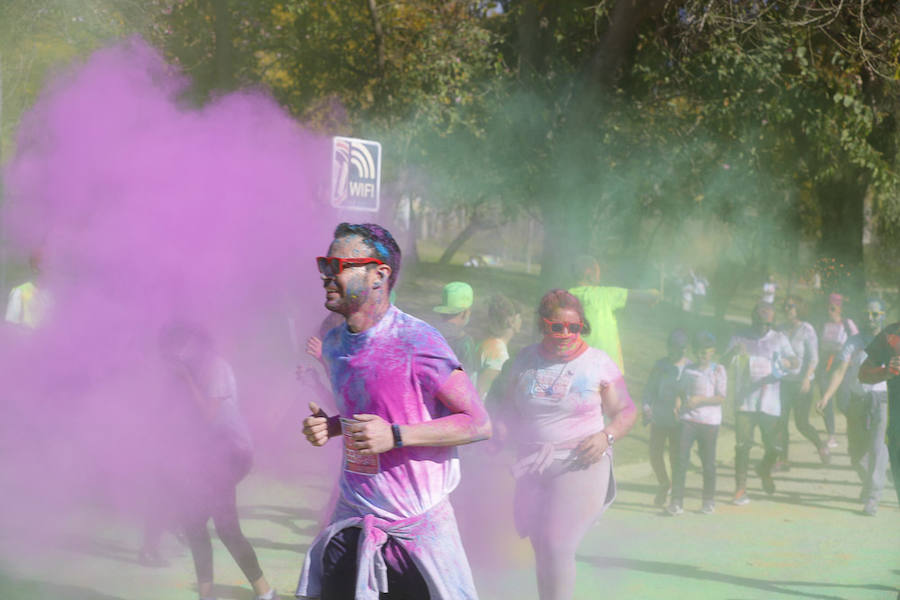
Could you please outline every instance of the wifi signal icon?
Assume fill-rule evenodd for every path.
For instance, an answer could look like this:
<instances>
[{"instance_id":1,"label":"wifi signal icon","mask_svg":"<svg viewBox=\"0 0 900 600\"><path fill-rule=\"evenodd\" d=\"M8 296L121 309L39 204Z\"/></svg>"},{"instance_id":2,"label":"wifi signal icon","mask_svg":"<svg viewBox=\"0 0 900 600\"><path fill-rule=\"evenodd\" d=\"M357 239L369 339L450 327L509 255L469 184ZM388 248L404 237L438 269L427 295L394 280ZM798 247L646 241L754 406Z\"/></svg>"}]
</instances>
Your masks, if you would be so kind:
<instances>
[{"instance_id":1,"label":"wifi signal icon","mask_svg":"<svg viewBox=\"0 0 900 600\"><path fill-rule=\"evenodd\" d=\"M379 210L381 146L379 142L345 137L334 137L333 142L332 185L331 202L333 206L345 209L372 211Z\"/></svg>"},{"instance_id":2,"label":"wifi signal icon","mask_svg":"<svg viewBox=\"0 0 900 600\"><path fill-rule=\"evenodd\" d=\"M376 167L374 158L366 145L358 142L353 142L350 146L350 162L359 178L370 180L376 178Z\"/></svg>"}]
</instances>

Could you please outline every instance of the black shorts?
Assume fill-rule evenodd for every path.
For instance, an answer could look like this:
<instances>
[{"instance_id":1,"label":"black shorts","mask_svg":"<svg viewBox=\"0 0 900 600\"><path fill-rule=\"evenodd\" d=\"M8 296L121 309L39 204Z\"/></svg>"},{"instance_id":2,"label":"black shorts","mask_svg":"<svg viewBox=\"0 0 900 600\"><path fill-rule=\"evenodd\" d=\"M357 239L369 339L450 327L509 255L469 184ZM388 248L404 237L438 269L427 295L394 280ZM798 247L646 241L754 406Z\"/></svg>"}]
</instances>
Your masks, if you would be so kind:
<instances>
[{"instance_id":1,"label":"black shorts","mask_svg":"<svg viewBox=\"0 0 900 600\"><path fill-rule=\"evenodd\" d=\"M323 572L321 600L354 600L357 577L357 551L361 528L351 527L342 530L333 536L326 547L323 558ZM380 594L380 600L428 600L430 596L426 582L418 569L403 547L393 539L389 537L382 550L387 566L388 588L390 592Z\"/></svg>"}]
</instances>

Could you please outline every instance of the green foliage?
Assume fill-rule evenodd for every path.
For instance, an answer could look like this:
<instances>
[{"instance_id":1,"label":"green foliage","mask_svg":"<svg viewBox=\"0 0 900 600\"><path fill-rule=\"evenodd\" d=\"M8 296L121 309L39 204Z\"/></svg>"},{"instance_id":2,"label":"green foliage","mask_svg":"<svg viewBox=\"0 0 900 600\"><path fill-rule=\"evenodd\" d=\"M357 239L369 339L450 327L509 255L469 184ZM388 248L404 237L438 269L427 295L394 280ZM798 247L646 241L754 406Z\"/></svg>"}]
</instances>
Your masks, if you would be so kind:
<instances>
[{"instance_id":1,"label":"green foliage","mask_svg":"<svg viewBox=\"0 0 900 600\"><path fill-rule=\"evenodd\" d=\"M4 68L4 141L39 89L49 66L85 54L105 40L136 32L147 37L195 80L198 100L228 87L220 72L225 55L236 86L263 86L300 119L323 132L379 137L392 158L387 178L415 180L447 204L464 203L507 216L525 212L544 219L549 246L559 242L606 252L650 252L654 235L688 218L722 224L735 234L731 245L735 255L763 260L772 249L787 249L797 230L813 240L827 234L837 209L828 193L837 182L872 194L881 232L892 235L900 229L897 156L900 95L900 17L893 2L878 0L808 2L797 0L685 0L681 2L606 0L503 0L502 10L489 14L480 0L437 2L426 0L323 2L310 0L41 0L10 0L0 16L0 51ZM217 40L216 14L227 17L229 37ZM659 257L671 256L669 244L659 243Z\"/></svg>"},{"instance_id":2,"label":"green foliage","mask_svg":"<svg viewBox=\"0 0 900 600\"><path fill-rule=\"evenodd\" d=\"M900 31L900 15L887 2L866 0L851 7L829 3L696 0L668 8L664 25L644 33L635 62L639 96L662 100L681 121L702 123L721 142L741 149L743 168L767 174L774 190L796 190L790 210L802 220L808 234L814 234L821 223L819 211L831 209L808 190L842 179L862 179L871 185L882 203L898 197L897 157L878 136L880 126L896 137L892 122L897 116L900 81L896 31ZM890 210L881 216L894 220Z\"/></svg>"},{"instance_id":3,"label":"green foliage","mask_svg":"<svg viewBox=\"0 0 900 600\"><path fill-rule=\"evenodd\" d=\"M229 0L237 78L244 84L264 84L286 106L306 122L326 128L392 127L399 123L423 121L432 129L447 130L466 125L464 108L478 102L475 83L493 73L492 38L473 2L434 3L421 0L376 3L376 18L382 32L384 63L380 64L373 17L365 2L317 2L312 0L254 1ZM214 18L211 4L201 0L168 0L154 27L153 37L171 56L206 87L216 87L211 75L216 41L210 24Z\"/></svg>"},{"instance_id":4,"label":"green foliage","mask_svg":"<svg viewBox=\"0 0 900 600\"><path fill-rule=\"evenodd\" d=\"M46 82L47 74L60 66L85 55L109 40L117 38L127 33L129 23L140 17L141 13L135 10L132 3L96 0L5 0L0 6L0 74L2 78L2 119L0 123L0 156L5 156L11 151L13 134L22 114L34 101Z\"/></svg>"}]
</instances>

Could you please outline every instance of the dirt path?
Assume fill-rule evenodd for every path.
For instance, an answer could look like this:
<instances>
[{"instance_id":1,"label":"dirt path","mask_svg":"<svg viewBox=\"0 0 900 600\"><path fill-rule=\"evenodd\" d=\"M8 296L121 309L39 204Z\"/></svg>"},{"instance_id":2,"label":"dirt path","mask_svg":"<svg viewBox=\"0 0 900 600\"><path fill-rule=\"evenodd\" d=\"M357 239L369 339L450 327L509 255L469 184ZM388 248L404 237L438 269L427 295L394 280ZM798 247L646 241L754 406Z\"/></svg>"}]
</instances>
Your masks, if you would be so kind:
<instances>
[{"instance_id":1,"label":"dirt path","mask_svg":"<svg viewBox=\"0 0 900 600\"><path fill-rule=\"evenodd\" d=\"M749 480L753 501L745 507L731 507L733 435L726 427L719 440L718 508L714 515L699 514L700 470L689 470L684 516L665 517L651 504L655 483L647 462L634 462L617 470L620 496L584 541L579 551L577 598L694 599L742 599L809 598L832 600L896 599L900 585L900 513L893 490L887 488L877 517L862 516L856 474L850 470L843 435L832 465L821 466L811 446L797 436L792 441L793 467L777 476L777 494L767 498L754 477ZM166 537L164 551L173 564L156 570L138 565L134 558L140 535L137 525L108 515L87 512L65 526L64 543L5 559L0 574L0 597L4 600L176 600L196 598L189 552L171 536ZM536 597L530 546L513 534L510 514L511 483L503 470L501 458L487 456L473 448L463 453L465 483L453 497L482 600L532 599ZM290 598L306 545L318 529L317 520L328 493L329 481L313 481L304 486L283 484L256 474L241 486L240 501L243 524L269 578ZM218 598L240 600L252 598L248 587L223 547L215 541ZM14 541L10 532L5 532L2 541L7 558Z\"/></svg>"}]
</instances>

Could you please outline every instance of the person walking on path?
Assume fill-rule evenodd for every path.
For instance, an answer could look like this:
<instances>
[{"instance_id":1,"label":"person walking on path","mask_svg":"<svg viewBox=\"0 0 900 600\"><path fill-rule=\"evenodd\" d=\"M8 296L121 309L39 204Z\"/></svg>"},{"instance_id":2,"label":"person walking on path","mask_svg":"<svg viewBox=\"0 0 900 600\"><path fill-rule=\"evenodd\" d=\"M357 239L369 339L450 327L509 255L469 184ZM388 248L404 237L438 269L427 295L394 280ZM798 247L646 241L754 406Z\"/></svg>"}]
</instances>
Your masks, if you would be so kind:
<instances>
[{"instance_id":1,"label":"person walking on path","mask_svg":"<svg viewBox=\"0 0 900 600\"><path fill-rule=\"evenodd\" d=\"M623 374L625 370L616 314L621 309L631 302L654 304L659 301L659 290L632 290L620 287L601 286L601 266L592 256L583 255L576 258L573 269L577 284L568 291L577 298L583 307L587 319L590 324L590 333L584 335L584 340L589 346L602 350L613 359Z\"/></svg>"},{"instance_id":2,"label":"person walking on path","mask_svg":"<svg viewBox=\"0 0 900 600\"><path fill-rule=\"evenodd\" d=\"M514 519L520 536L528 537L535 554L539 600L569 600L573 597L576 571L576 552L583 536L615 498L615 483L612 468L612 446L632 428L636 414L619 369L605 352L589 347L580 334L590 328L578 299L564 290L551 290L542 299L538 308L539 328L544 337L541 342L523 349L501 375L491 395L499 401L504 432L516 442Z\"/></svg>"},{"instance_id":3,"label":"person walking on path","mask_svg":"<svg viewBox=\"0 0 900 600\"><path fill-rule=\"evenodd\" d=\"M849 338L859 333L856 325L851 319L843 317L844 297L837 293L833 293L828 297L827 308L827 317L821 328L819 335L819 362L817 372L817 379L820 390L826 390L830 382L833 370L836 366L837 357ZM817 409L822 414L828 436L826 443L829 448L836 448L838 444L835 439L835 402L843 410L846 399L842 389L835 401L817 405Z\"/></svg>"},{"instance_id":4,"label":"person walking on path","mask_svg":"<svg viewBox=\"0 0 900 600\"><path fill-rule=\"evenodd\" d=\"M329 331L322 348L339 414L328 416L312 401L302 431L312 446L323 446L332 438L343 439L343 464L339 479L337 504L327 526L313 541L305 558L296 593L297 597L336 600L351 598L367 600L410 598L426 600L469 600L478 598L448 496L461 479L455 446L485 439L491 436L491 423L475 389L450 347L436 329L392 306L388 296L400 271L401 251L391 234L379 225L342 223L337 227L327 256L317 258L326 297L325 308L342 315L346 323Z\"/></svg>"},{"instance_id":5,"label":"person walking on path","mask_svg":"<svg viewBox=\"0 0 900 600\"><path fill-rule=\"evenodd\" d=\"M887 382L888 394L888 407L887 442L889 459L897 498L900 503L900 376L900 321L886 326L865 349L867 357L859 369L859 381L864 384L874 385L883 382Z\"/></svg>"},{"instance_id":6,"label":"person walking on path","mask_svg":"<svg viewBox=\"0 0 900 600\"><path fill-rule=\"evenodd\" d=\"M794 295L786 297L783 307L787 321L779 329L788 339L800 362L800 369L795 373L787 373L781 381L781 414L778 425L779 443L782 450L774 470L787 470L789 466L789 428L790 416L792 412L797 430L807 439L814 444L822 462L826 464L830 462L830 450L810 423L809 418L812 401L812 385L819 360L817 335L813 326L804 320L806 313L806 303L800 298Z\"/></svg>"},{"instance_id":7,"label":"person walking on path","mask_svg":"<svg viewBox=\"0 0 900 600\"><path fill-rule=\"evenodd\" d=\"M279 598L264 576L255 551L241 530L236 504L236 486L249 472L252 465L252 445L249 431L239 411L236 382L231 366L214 352L211 339L204 330L190 323L172 322L160 331L160 351L175 377L173 395L180 401L171 412L182 417L175 427L186 432L179 439L185 444L178 463L174 468L182 475L177 478L175 495L184 531L195 565L198 593L201 600L213 599L213 552L207 522L212 519L219 537L252 586L257 600L271 600Z\"/></svg>"},{"instance_id":8,"label":"person walking on path","mask_svg":"<svg viewBox=\"0 0 900 600\"><path fill-rule=\"evenodd\" d=\"M672 485L666 467L664 455L668 443L669 468L673 475L679 451L679 436L681 428L676 415L680 376L689 361L686 355L688 336L681 328L670 332L667 343L667 355L655 362L643 389L642 404L643 422L650 425L649 446L649 460L658 483L658 488L654 500L655 506L664 507Z\"/></svg>"},{"instance_id":9,"label":"person walking on path","mask_svg":"<svg viewBox=\"0 0 900 600\"><path fill-rule=\"evenodd\" d=\"M722 362L735 364L735 467L736 490L732 503L739 506L750 502L746 489L750 450L753 444L753 430L759 427L765 451L764 456L757 469L764 491L768 494L775 493L775 484L772 475L772 468L780 452L777 425L781 413L780 380L785 372L795 371L801 366L786 336L774 328L774 306L765 302L758 302L751 314L751 329L732 337Z\"/></svg>"},{"instance_id":10,"label":"person walking on path","mask_svg":"<svg viewBox=\"0 0 900 600\"><path fill-rule=\"evenodd\" d=\"M823 396L822 402L829 402L845 380L850 396L846 413L847 417L848 449L852 465L858 473L862 483L860 498L864 502L863 513L872 517L876 514L886 480L889 457L885 439L888 417L888 386L886 381L869 384L860 381L860 369L867 359L866 349L884 328L885 308L880 299L869 299L866 305L866 319L863 323L862 331L848 340L840 354L829 385Z\"/></svg>"},{"instance_id":11,"label":"person walking on path","mask_svg":"<svg viewBox=\"0 0 900 600\"><path fill-rule=\"evenodd\" d=\"M702 331L696 334L693 345L696 361L685 368L680 386L681 390L679 408L681 430L678 456L675 464L671 502L667 509L669 515L676 516L683 513L683 502L687 467L694 442L698 445L703 474L703 483L701 513L712 514L715 509L716 467L716 444L719 428L722 422L722 405L727 394L727 376L725 367L712 361L715 354L715 338L710 332Z\"/></svg>"}]
</instances>

